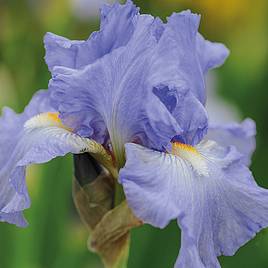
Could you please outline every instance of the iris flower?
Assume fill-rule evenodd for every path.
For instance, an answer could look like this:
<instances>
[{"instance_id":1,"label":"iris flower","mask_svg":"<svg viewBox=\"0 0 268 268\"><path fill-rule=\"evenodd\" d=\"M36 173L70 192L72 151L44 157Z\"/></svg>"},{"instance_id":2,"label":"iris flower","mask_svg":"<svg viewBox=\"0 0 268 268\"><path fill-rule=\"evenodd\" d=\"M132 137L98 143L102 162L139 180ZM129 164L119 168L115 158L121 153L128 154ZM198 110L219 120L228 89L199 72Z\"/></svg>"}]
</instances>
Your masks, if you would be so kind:
<instances>
[{"instance_id":1,"label":"iris flower","mask_svg":"<svg viewBox=\"0 0 268 268\"><path fill-rule=\"evenodd\" d=\"M181 250L175 267L219 267L218 255L233 255L235 251L268 224L268 191L257 185L248 168L254 147L255 125L249 118L241 124L210 125L205 106L206 102L205 77L208 70L221 65L229 54L224 45L207 41L198 32L200 16L187 11L172 14L165 23L149 15L141 15L131 1L123 5L117 4L102 7L100 31L94 33L85 41L74 41L49 33L45 35L46 61L52 76L48 90L38 92L22 114L17 115L9 109L5 110L0 122L0 142L2 153L0 160L0 219L23 227L26 223L21 212L30 205L25 180L25 166L34 163L42 163L69 152L74 153L90 152L122 184L128 204L136 216L144 222L163 229L171 220L176 219L182 232Z\"/></svg>"}]
</instances>

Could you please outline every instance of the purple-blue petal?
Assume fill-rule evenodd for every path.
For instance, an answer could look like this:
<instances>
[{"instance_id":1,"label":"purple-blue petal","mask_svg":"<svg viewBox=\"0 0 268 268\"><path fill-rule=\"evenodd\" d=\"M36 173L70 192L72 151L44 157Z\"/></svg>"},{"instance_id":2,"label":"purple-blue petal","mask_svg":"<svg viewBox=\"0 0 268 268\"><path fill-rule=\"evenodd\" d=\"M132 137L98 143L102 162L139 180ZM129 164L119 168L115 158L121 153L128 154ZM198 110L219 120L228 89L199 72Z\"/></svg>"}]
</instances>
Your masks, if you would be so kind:
<instances>
[{"instance_id":1,"label":"purple-blue petal","mask_svg":"<svg viewBox=\"0 0 268 268\"><path fill-rule=\"evenodd\" d=\"M154 87L153 92L161 101L166 107L172 115L176 120L183 131L179 134L173 137L173 141L179 141L186 144L195 145L200 142L207 132L208 124L208 116L204 106L200 102L192 93L190 90L182 87L178 88L174 87L170 88L164 85L159 85L158 87Z\"/></svg>"},{"instance_id":2,"label":"purple-blue petal","mask_svg":"<svg viewBox=\"0 0 268 268\"><path fill-rule=\"evenodd\" d=\"M46 54L45 59L50 71L53 72L53 68L56 66L62 66L72 68L81 68L92 63L103 56L122 46L126 45L133 33L136 21L136 17L138 10L134 4L130 0L124 5L122 5L117 2L111 6L106 5L101 8L101 24L100 31L92 33L88 40L84 41L72 41L60 36L51 33L47 33L44 38L44 42L46 50Z\"/></svg>"},{"instance_id":3,"label":"purple-blue petal","mask_svg":"<svg viewBox=\"0 0 268 268\"><path fill-rule=\"evenodd\" d=\"M182 240L180 253L175 267L185 268L194 267L220 267L217 256L224 255L232 255L258 232L268 226L268 190L259 187L254 180L250 171L243 163L242 155L233 147L222 147L213 142L203 142L195 147L205 160L208 170L208 175L200 175L195 167L188 161L180 157L147 149L139 145L131 144L126 144L127 161L125 166L120 172L120 181L123 185L128 203L135 215L145 222L161 228L165 227L172 219L177 218L182 231Z\"/></svg>"},{"instance_id":4,"label":"purple-blue petal","mask_svg":"<svg viewBox=\"0 0 268 268\"><path fill-rule=\"evenodd\" d=\"M39 90L33 97L29 104L21 114L17 114L12 110L8 108L3 109L2 117L0 119L0 145L1 149L0 164L0 184L1 188L0 193L0 221L5 221L23 227L27 225L24 219L21 211L30 206L30 201L25 183L25 172L24 168L19 168L14 170L14 157L17 157L14 151L20 139L24 123L31 117L39 113L52 109L49 104L48 92L44 90ZM12 177L16 177L13 181Z\"/></svg>"},{"instance_id":5,"label":"purple-blue petal","mask_svg":"<svg viewBox=\"0 0 268 268\"><path fill-rule=\"evenodd\" d=\"M173 158L163 153L151 150L139 145L131 143L125 144L127 161L125 167L119 171L119 181L123 186L126 197L129 205L137 217L141 219L144 223L148 223L156 227L164 228L171 220L177 218L180 208L178 208L176 200L180 190L178 189L179 185L172 177L173 173L172 170L176 163Z\"/></svg>"},{"instance_id":6,"label":"purple-blue petal","mask_svg":"<svg viewBox=\"0 0 268 268\"><path fill-rule=\"evenodd\" d=\"M203 72L205 75L209 69L215 68L221 66L229 55L229 51L223 44L209 41L204 39L202 35L198 34L197 35L197 52L199 57L199 61Z\"/></svg>"},{"instance_id":7,"label":"purple-blue petal","mask_svg":"<svg viewBox=\"0 0 268 268\"><path fill-rule=\"evenodd\" d=\"M1 222L5 222L16 225L16 226L21 227L27 227L28 223L24 217L22 212L15 212L13 213L1 213L0 216L0 220Z\"/></svg>"},{"instance_id":8,"label":"purple-blue petal","mask_svg":"<svg viewBox=\"0 0 268 268\"><path fill-rule=\"evenodd\" d=\"M196 98L204 105L206 99L204 78L197 53L197 38L200 16L192 13L189 10L178 13L174 13L168 18L168 22L165 26L165 29L159 42L159 46L160 48L169 60L171 65L169 68L173 68L173 72L170 72L170 77L174 76L173 81L176 79L177 85L179 81L184 88L189 88ZM164 56L162 60L166 60Z\"/></svg>"},{"instance_id":9,"label":"purple-blue petal","mask_svg":"<svg viewBox=\"0 0 268 268\"><path fill-rule=\"evenodd\" d=\"M204 39L198 32L198 29L200 20L200 16L192 13L189 10L174 14L168 18L168 23L166 24L159 25L158 29L161 29L159 36L159 49L161 57L159 59L168 70L167 76L171 77L174 82L175 78L185 88L189 88L199 101L205 105L206 97L204 77L208 70L219 66L224 63L225 60L229 53L228 49L223 44L217 43L213 43ZM165 60L169 62L169 64L164 64Z\"/></svg>"}]
</instances>

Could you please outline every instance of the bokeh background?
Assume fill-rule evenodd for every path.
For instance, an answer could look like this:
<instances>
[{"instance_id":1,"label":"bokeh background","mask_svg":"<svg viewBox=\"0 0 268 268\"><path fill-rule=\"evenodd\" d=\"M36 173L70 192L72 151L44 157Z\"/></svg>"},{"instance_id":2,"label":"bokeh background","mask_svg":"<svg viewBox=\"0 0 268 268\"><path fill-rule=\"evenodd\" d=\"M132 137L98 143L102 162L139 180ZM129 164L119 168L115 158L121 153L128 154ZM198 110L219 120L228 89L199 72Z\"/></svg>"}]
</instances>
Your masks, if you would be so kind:
<instances>
[{"instance_id":1,"label":"bokeh background","mask_svg":"<svg viewBox=\"0 0 268 268\"><path fill-rule=\"evenodd\" d=\"M223 42L230 48L231 54L225 65L209 75L208 83L210 98L214 99L210 108L216 115L224 120L239 119L246 117L252 117L257 123L257 149L253 158L252 169L258 183L268 188L268 169L267 165L268 143L268 74L268 1L235 0L204 0L200 1L182 0L136 0L136 4L141 7L141 13L150 13L163 19L174 11L190 9L201 14L202 18L200 31L207 39ZM72 157L68 156L41 166L33 166L29 168L27 181L33 205L25 214L30 224L28 228L22 229L0 222L0 268L82 268L86 267L97 268L102 266L97 256L86 250L87 232L77 216L71 197ZM101 3L113 1L87 0L0 0L0 107L10 106L20 113L36 90L47 87L50 76L44 60L43 36L48 31L74 39L86 39L92 31L99 29L98 8ZM171 267L175 261L180 242L180 233L174 221L164 230L158 230L146 225L133 231L129 267L134 268L156 268ZM268 230L263 230L256 238L240 249L234 257L220 257L223 268L264 268L268 267Z\"/></svg>"}]
</instances>

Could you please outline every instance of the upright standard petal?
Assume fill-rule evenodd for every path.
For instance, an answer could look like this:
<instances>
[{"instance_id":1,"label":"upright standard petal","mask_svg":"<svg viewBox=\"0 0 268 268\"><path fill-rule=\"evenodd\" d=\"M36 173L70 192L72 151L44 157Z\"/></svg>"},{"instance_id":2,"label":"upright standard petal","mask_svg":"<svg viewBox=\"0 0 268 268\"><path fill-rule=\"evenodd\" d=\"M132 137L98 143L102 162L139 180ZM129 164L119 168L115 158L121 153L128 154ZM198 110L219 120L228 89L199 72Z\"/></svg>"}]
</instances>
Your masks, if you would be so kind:
<instances>
[{"instance_id":1,"label":"upright standard petal","mask_svg":"<svg viewBox=\"0 0 268 268\"><path fill-rule=\"evenodd\" d=\"M201 143L195 147L175 142L170 153L163 153L150 150L139 145L131 144L126 144L127 164L120 172L120 180L124 188L128 202L136 216L145 222L161 228L167 225L170 220L177 218L182 231L182 240L180 253L175 267L185 268L208 267L220 267L217 256L224 255L232 255L258 232L263 228L268 226L268 190L259 187L255 182L250 172L241 159L241 154L236 151L234 147L222 147L211 141Z\"/></svg>"},{"instance_id":2,"label":"upright standard petal","mask_svg":"<svg viewBox=\"0 0 268 268\"><path fill-rule=\"evenodd\" d=\"M215 67L217 63L205 64L210 60L208 56L200 62L198 42L200 38L198 34L199 16L187 11L172 15L165 24L160 20L148 15L140 15L133 11L133 4L129 1L124 6L117 4L111 7L107 6L102 10L102 21L101 28L105 29L113 26L118 18L119 30L125 33L127 37L125 41L120 42L121 46L106 52L106 54L82 68L72 65L58 66L53 69L53 77L49 86L55 108L60 111L60 115L64 123L72 128L80 135L92 138L101 143L110 139L117 159L120 163L124 150L124 143L134 141L143 145L160 150L175 136L181 141L194 145L198 143L207 132L207 115L203 106L206 100L204 77L205 69ZM99 40L98 47L106 46L106 42L105 38ZM123 9L122 17L116 15L117 9ZM202 48L207 50L207 43L203 40ZM159 107L152 111L151 107ZM86 59L87 52L82 56Z\"/></svg>"},{"instance_id":3,"label":"upright standard petal","mask_svg":"<svg viewBox=\"0 0 268 268\"><path fill-rule=\"evenodd\" d=\"M148 146L162 149L176 133L182 132L175 119L161 102L152 92L153 87L151 77L154 75L162 76L159 70L156 74L152 64L154 49L157 44L157 41L154 34L155 24L153 17L145 15L139 17L136 28L131 39L126 47L122 47L116 50L81 70L77 70L58 67L54 69L55 74L50 84L50 89L55 103L60 112L64 123L75 129L76 132L84 136L93 138L101 143L105 140L108 132L116 155L121 154L124 149L124 143L135 140L142 143L146 140Z\"/></svg>"},{"instance_id":4,"label":"upright standard petal","mask_svg":"<svg viewBox=\"0 0 268 268\"><path fill-rule=\"evenodd\" d=\"M179 124L183 131L174 138L185 143L194 145L199 143L207 131L208 122L207 113L204 106L206 99L204 76L210 68L214 68L222 64L228 55L228 51L223 44L208 42L198 33L198 29L200 16L194 14L189 11L185 11L168 17L168 23L164 25L161 21L157 21L156 26L155 34L158 40L155 56L152 63L155 75L151 76L152 84L154 85L153 92L163 103ZM161 69L161 77L159 75L160 71L157 69Z\"/></svg>"},{"instance_id":5,"label":"upright standard petal","mask_svg":"<svg viewBox=\"0 0 268 268\"><path fill-rule=\"evenodd\" d=\"M243 155L243 163L248 166L250 165L252 155L255 150L256 144L255 138L256 132L256 126L254 121L248 118L241 123L211 124L209 126L207 138L215 141L223 146L231 145L235 146L238 151Z\"/></svg>"},{"instance_id":6,"label":"upright standard petal","mask_svg":"<svg viewBox=\"0 0 268 268\"><path fill-rule=\"evenodd\" d=\"M158 32L163 26L162 32L158 36L159 41L156 50L154 60L152 61L154 73L151 78L153 86L153 92L166 107L178 123L183 131L177 136L180 140L190 144L197 144L206 133L207 127L207 114L203 105L206 98L205 94L204 77L199 61L196 48L196 40L198 32L199 21L200 17L187 11L176 14L173 14L168 20L168 24L158 23ZM160 72L162 75L158 75Z\"/></svg>"},{"instance_id":7,"label":"upright standard petal","mask_svg":"<svg viewBox=\"0 0 268 268\"><path fill-rule=\"evenodd\" d=\"M45 59L50 71L52 72L54 66L62 66L72 68L82 68L82 67L92 63L99 58L111 52L117 48L126 45L134 31L138 10L130 0L124 5L118 4L118 2L110 6L104 5L101 10L101 24L100 31L92 33L88 40L84 41L72 41L60 36L51 33L47 33L44 38L44 42L46 50L46 54Z\"/></svg>"},{"instance_id":8,"label":"upright standard petal","mask_svg":"<svg viewBox=\"0 0 268 268\"><path fill-rule=\"evenodd\" d=\"M229 53L228 49L223 44L217 43L213 43L204 39L198 32L200 16L187 10L179 13L175 13L170 16L167 24L160 24L157 29L159 39L159 46L158 48L160 57L154 60L157 62L162 61L162 67L165 66L166 72L166 77L169 77L174 83L174 79L177 83L177 87L179 86L190 89L194 96L204 105L206 101L205 82L204 77L208 70L219 66L224 63L225 60ZM170 64L164 64L168 62Z\"/></svg>"}]
</instances>

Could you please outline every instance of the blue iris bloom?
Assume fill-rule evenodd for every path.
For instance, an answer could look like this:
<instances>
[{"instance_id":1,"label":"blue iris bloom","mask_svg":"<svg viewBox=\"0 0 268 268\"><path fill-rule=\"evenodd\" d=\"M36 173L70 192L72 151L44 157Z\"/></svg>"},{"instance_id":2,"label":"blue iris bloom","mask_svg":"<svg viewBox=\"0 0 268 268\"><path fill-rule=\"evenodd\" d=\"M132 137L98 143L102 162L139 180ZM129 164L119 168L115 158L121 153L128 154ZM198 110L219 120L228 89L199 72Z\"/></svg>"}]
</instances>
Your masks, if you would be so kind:
<instances>
[{"instance_id":1,"label":"blue iris bloom","mask_svg":"<svg viewBox=\"0 0 268 268\"><path fill-rule=\"evenodd\" d=\"M237 249L248 241L260 230L268 225L268 191L258 186L248 168L255 145L255 123L248 118L241 124L233 123L225 125L210 124L205 106L206 102L205 77L208 70L221 65L229 54L224 45L207 41L198 32L200 16L187 11L171 14L166 23L149 15L140 15L139 11L131 1L123 5L117 4L102 7L100 31L94 33L85 41L74 41L49 33L45 35L46 61L52 76L48 90L38 92L22 114L18 115L6 107L0 122L0 145L2 152L0 159L0 220L22 226L27 225L22 212L31 205L25 183L25 169L28 164L46 162L55 157L71 153L89 152L116 177L123 186L126 198L135 215L144 222L163 229L171 220L176 219L182 231L181 249L175 267L191 268L208 267L219 267L218 255L233 255Z\"/></svg>"}]
</instances>

